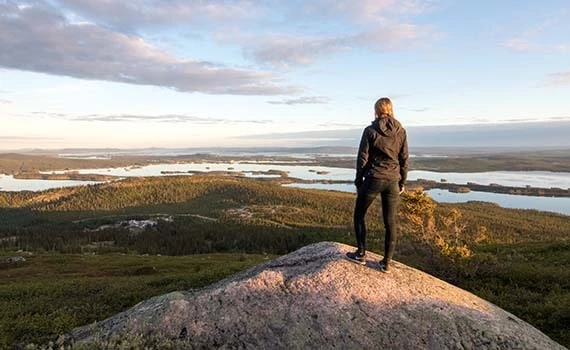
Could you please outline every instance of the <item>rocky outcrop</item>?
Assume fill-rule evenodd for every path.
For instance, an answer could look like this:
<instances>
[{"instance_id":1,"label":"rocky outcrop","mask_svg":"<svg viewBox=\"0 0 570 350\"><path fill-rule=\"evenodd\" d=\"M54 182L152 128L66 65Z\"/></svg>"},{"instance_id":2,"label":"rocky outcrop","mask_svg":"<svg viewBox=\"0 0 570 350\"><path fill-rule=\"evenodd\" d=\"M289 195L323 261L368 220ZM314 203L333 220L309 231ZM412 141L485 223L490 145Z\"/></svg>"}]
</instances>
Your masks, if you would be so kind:
<instances>
[{"instance_id":1,"label":"rocky outcrop","mask_svg":"<svg viewBox=\"0 0 570 350\"><path fill-rule=\"evenodd\" d=\"M344 254L354 248L343 244L324 242L309 246L200 290L172 293L147 300L127 311L96 324L74 330L69 336L77 345L92 343L111 347L115 344L138 343L167 348L277 349L304 349L309 348L334 349L565 349L538 330L511 314L465 291L417 270L395 262L390 273L386 274L377 270L379 255L369 254L372 261L362 266L344 259Z\"/></svg>"},{"instance_id":2,"label":"rocky outcrop","mask_svg":"<svg viewBox=\"0 0 570 350\"><path fill-rule=\"evenodd\" d=\"M8 257L4 259L0 260L0 263L8 264L12 264L17 263L24 262L27 260L23 257L19 256L16 256L12 257Z\"/></svg>"}]
</instances>

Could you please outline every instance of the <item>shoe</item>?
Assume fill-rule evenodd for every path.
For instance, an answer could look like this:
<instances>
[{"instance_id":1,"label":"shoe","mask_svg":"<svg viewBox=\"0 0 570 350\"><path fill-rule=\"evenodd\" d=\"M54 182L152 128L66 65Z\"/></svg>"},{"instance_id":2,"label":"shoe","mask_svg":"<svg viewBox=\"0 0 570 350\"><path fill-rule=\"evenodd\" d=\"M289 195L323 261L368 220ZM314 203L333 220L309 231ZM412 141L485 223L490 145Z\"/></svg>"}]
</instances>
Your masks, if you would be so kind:
<instances>
[{"instance_id":1,"label":"shoe","mask_svg":"<svg viewBox=\"0 0 570 350\"><path fill-rule=\"evenodd\" d=\"M379 268L381 272L386 273L390 273L390 270L386 262L382 260L382 261L379 262Z\"/></svg>"},{"instance_id":2,"label":"shoe","mask_svg":"<svg viewBox=\"0 0 570 350\"><path fill-rule=\"evenodd\" d=\"M345 255L351 260L362 265L364 265L366 264L366 260L365 255L361 255L358 251L354 252L350 252Z\"/></svg>"}]
</instances>

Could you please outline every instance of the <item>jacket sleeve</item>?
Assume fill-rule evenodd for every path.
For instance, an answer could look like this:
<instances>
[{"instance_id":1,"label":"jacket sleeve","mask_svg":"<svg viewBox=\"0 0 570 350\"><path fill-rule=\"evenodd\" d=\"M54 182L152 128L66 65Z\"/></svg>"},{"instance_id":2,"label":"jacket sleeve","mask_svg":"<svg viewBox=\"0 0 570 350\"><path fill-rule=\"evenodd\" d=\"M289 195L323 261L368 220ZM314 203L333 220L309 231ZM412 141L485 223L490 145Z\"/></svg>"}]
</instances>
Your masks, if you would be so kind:
<instances>
[{"instance_id":1,"label":"jacket sleeve","mask_svg":"<svg viewBox=\"0 0 570 350\"><path fill-rule=\"evenodd\" d=\"M407 135L405 130L404 129L403 136L403 140L402 145L400 151L398 155L398 159L400 167L400 182L403 186L406 183L409 163L408 165L408 162L409 156L407 139Z\"/></svg>"},{"instance_id":2,"label":"jacket sleeve","mask_svg":"<svg viewBox=\"0 0 570 350\"><path fill-rule=\"evenodd\" d=\"M361 179L364 177L368 162L369 154L369 139L367 129L365 129L362 135L358 152L357 156L356 167L356 179Z\"/></svg>"}]
</instances>

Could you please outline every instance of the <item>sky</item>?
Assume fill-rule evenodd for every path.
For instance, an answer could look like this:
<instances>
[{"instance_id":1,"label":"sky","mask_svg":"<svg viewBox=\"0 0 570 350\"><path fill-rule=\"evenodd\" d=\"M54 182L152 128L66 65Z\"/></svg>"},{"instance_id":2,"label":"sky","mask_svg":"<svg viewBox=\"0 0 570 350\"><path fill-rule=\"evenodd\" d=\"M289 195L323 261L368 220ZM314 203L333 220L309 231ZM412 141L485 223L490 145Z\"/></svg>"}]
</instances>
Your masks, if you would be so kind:
<instances>
[{"instance_id":1,"label":"sky","mask_svg":"<svg viewBox=\"0 0 570 350\"><path fill-rule=\"evenodd\" d=\"M22 1L0 0L0 149L45 148L96 148L301 146L312 145L311 134L363 128L374 118L373 106L378 97L389 96L393 101L396 117L406 127L449 125L564 122L570 120L570 5L568 1L485 0L479 1L457 0L287 0L185 0L50 0Z\"/></svg>"}]
</instances>

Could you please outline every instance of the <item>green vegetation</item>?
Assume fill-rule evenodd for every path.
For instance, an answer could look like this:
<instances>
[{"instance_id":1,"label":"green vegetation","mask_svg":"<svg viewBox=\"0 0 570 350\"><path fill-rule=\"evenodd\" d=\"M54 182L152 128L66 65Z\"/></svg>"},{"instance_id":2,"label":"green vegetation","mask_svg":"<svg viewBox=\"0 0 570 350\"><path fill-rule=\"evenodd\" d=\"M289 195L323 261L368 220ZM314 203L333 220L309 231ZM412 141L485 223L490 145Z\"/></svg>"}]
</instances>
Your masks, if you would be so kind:
<instances>
[{"instance_id":1,"label":"green vegetation","mask_svg":"<svg viewBox=\"0 0 570 350\"><path fill-rule=\"evenodd\" d=\"M47 155L27 155L12 153L0 154L0 174L8 174L31 173L42 171L78 169L97 167L99 168L127 166L140 163L142 159L133 158L125 159L102 159L92 160L59 158L55 156Z\"/></svg>"},{"instance_id":2,"label":"green vegetation","mask_svg":"<svg viewBox=\"0 0 570 350\"><path fill-rule=\"evenodd\" d=\"M37 192L0 192L0 256L25 256L25 263L0 264L0 347L6 344L45 341L73 328L116 313L150 296L176 290L200 287L266 259L266 254L284 254L311 243L326 240L354 244L352 225L354 194L280 187L277 182L228 177L195 176L130 179L107 184ZM406 193L401 210L401 232L396 250L396 259L471 291L524 319L564 345L570 345L570 332L567 328L570 312L570 217L529 210L512 210L485 203L435 204L422 192ZM380 207L377 200L368 214L370 248L381 253L383 235L379 215ZM156 224L145 228L129 226L127 220L154 220ZM31 256L15 252L20 250L34 252Z\"/></svg>"},{"instance_id":3,"label":"green vegetation","mask_svg":"<svg viewBox=\"0 0 570 350\"><path fill-rule=\"evenodd\" d=\"M153 164L168 164L198 162L196 163L209 162L254 161L258 160L285 161L291 161L291 158L286 156L274 156L270 157L262 156L254 157L224 156L212 154L194 154L175 156L155 156L151 155L137 156L132 155L128 156L115 155L107 159L103 158L93 159L72 158L58 157L57 154L50 153L42 154L30 154L4 153L0 155L0 174L7 174L11 175L18 174L35 174L35 178L39 178L38 172L43 171L86 169L132 167L138 167Z\"/></svg>"},{"instance_id":4,"label":"green vegetation","mask_svg":"<svg viewBox=\"0 0 570 350\"><path fill-rule=\"evenodd\" d=\"M75 326L87 324L106 318L139 302L153 296L173 291L203 287L232 274L268 260L270 256L260 255L224 254L194 255L181 257L128 255L122 254L88 255L44 253L25 257L26 261L8 266L0 265L0 349L9 348L13 343L47 342L57 335L68 331Z\"/></svg>"},{"instance_id":5,"label":"green vegetation","mask_svg":"<svg viewBox=\"0 0 570 350\"><path fill-rule=\"evenodd\" d=\"M461 287L471 291L475 294L498 305L530 323L560 343L568 347L570 343L568 327L570 320L570 241L560 242L504 244L490 244L479 247L476 251L474 266L478 268L471 278L463 277L457 284Z\"/></svg>"}]
</instances>

